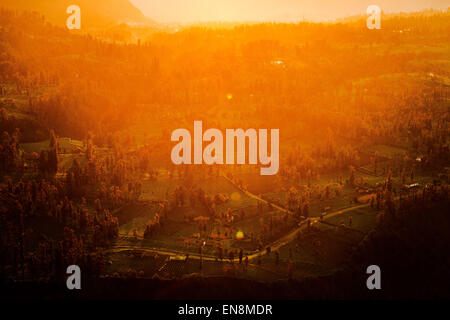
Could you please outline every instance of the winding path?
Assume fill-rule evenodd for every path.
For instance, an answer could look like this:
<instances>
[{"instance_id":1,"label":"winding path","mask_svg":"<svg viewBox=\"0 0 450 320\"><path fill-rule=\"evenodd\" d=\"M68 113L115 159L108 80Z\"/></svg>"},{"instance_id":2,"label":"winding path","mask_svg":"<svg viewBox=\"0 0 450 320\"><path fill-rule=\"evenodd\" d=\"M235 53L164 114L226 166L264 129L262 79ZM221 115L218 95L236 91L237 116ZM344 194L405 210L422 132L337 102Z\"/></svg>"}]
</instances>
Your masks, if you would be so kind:
<instances>
[{"instance_id":1,"label":"winding path","mask_svg":"<svg viewBox=\"0 0 450 320\"><path fill-rule=\"evenodd\" d=\"M164 248L145 247L127 246L121 246L119 245L107 251L107 252L114 253L130 251L135 251L155 253L172 257L177 257L177 259L185 258L188 253L189 255L189 259L209 261L218 261L217 256L207 255L202 255L198 253L190 253ZM307 223L304 221L299 224L299 227L282 237L267 245L266 247L270 246L272 251L279 249L292 241L297 237L299 233L307 228ZM322 222L338 215L358 209L370 206L370 204L362 204L331 212L322 217ZM248 196L262 202L269 204L269 202L239 187L230 179L224 175L221 175L242 192ZM262 250L248 255L248 259L251 260L266 254L266 250ZM272 207L284 212L291 213L290 211L280 206L270 203ZM319 222L320 218L309 218L313 222ZM238 262L240 258L234 258L232 262ZM231 261L228 259L222 259L225 261Z\"/></svg>"}]
</instances>

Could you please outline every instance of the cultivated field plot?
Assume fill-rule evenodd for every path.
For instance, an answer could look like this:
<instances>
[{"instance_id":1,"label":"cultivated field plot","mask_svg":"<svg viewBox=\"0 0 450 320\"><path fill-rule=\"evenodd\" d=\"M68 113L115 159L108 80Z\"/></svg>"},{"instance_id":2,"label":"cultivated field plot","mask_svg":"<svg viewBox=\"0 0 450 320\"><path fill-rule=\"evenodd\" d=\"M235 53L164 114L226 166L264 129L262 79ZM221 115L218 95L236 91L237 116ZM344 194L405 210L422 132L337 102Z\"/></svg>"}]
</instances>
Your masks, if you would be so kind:
<instances>
[{"instance_id":1,"label":"cultivated field plot","mask_svg":"<svg viewBox=\"0 0 450 320\"><path fill-rule=\"evenodd\" d=\"M258 220L256 210L257 200L247 196L222 177L218 177L214 180L210 179L195 182L194 189L200 187L213 198L217 193L223 195L227 202L215 206L216 215L227 212L232 214L246 217L238 223L232 223L224 230L220 241L211 237L212 233L217 234L216 226L211 224L206 232L199 229L199 221L210 219L207 210L201 204L191 205L187 197L186 202L183 206L172 209L167 215L167 219L160 231L149 239L142 240L147 223L153 219L158 210L161 199L167 199L170 204L173 200L174 190L184 182L175 178L162 177L151 181L144 181L142 194L140 203L122 208L118 214L120 225L120 238L117 245L126 245L167 248L180 250L197 251L200 240L207 241L206 250L212 252L215 245L219 242L226 246L233 242L234 234L245 226L253 226L254 222Z\"/></svg>"},{"instance_id":2,"label":"cultivated field plot","mask_svg":"<svg viewBox=\"0 0 450 320\"><path fill-rule=\"evenodd\" d=\"M194 182L195 188L201 186L204 191L211 195L221 193L229 200L215 208L219 212L245 212L245 217L229 223L222 237L216 237L218 225L213 224L205 230L201 229L195 218L208 216L206 210L200 206L191 207L188 203L183 206L171 210L162 230L148 239L143 239L146 223L154 218L159 206L157 199L167 198L169 202L173 201L174 189L184 181L160 175L156 180L144 181L142 199L139 203L123 208L118 213L120 225L120 236L113 247L111 258L113 266L109 269L125 271L128 260L133 270L143 270L146 276L150 273L164 277L179 276L191 273L200 273L205 276L215 276L230 272L242 277L268 279L283 279L288 277L287 268L289 261L293 261L295 265L294 277L299 278L315 275L322 275L331 273L349 258L351 251L376 224L376 212L367 204L354 203L355 193L353 188L343 187L340 196L333 195L328 199L317 198L310 205L310 217L316 217L310 230L306 228L286 244L280 247L278 259L273 253L265 254L265 248L278 239L298 228L294 218L289 216L285 226L278 225L273 231L263 231L262 223L282 217L283 212L262 202L260 210L257 205L260 201L246 195L229 181L221 177ZM251 256L250 266L245 273L240 264L227 262L227 252L233 251L236 259L240 249ZM360 174L356 177L375 183L383 180L379 178ZM246 174L240 178L244 182L260 179L258 175ZM223 254L223 262L218 261L217 247L226 250ZM287 193L280 190L275 195L285 200ZM267 199L275 198L273 192L260 195ZM323 221L318 218L323 214L333 213ZM243 239L236 238L237 232L242 232ZM200 251L204 260L200 268ZM122 260L118 266L114 261L119 261L118 254ZM194 219L190 220L186 217L191 215ZM251 255L262 253L261 257ZM331 192L336 185L331 184ZM284 206L286 201L279 201ZM316 188L324 187L317 184Z\"/></svg>"}]
</instances>

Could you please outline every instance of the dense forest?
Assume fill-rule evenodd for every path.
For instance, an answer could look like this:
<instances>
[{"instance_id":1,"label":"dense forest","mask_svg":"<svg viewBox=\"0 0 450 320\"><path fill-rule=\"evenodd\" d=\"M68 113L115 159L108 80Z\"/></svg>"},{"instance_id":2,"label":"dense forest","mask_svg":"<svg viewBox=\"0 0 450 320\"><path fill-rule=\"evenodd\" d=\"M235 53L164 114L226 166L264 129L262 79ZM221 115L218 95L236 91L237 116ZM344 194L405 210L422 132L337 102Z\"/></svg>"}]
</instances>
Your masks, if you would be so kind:
<instances>
[{"instance_id":1,"label":"dense forest","mask_svg":"<svg viewBox=\"0 0 450 320\"><path fill-rule=\"evenodd\" d=\"M251 245L276 260L276 265L286 263L287 286L279 289L280 297L313 298L345 298L359 296L360 288L350 288L349 279L354 269L374 259L394 268L389 278L394 284L387 298L403 298L401 288L408 280L395 281L398 274L414 275L395 263L400 256L434 279L437 274L448 274L449 260L442 254L450 229L448 213L449 198L450 84L450 12L431 11L389 16L380 32L367 30L364 18L337 23L269 23L231 26L193 25L175 31L153 31L135 42L118 41L96 35L71 32L48 23L41 14L0 9L0 279L10 286L12 280L21 280L24 287L37 280L59 285L65 275L65 266L77 264L99 285L94 290L107 290L118 281L129 280L128 285L148 271L132 270L114 281L103 276L111 262L106 251L121 237L121 224L129 218L124 208L150 205L155 216L146 222L142 236L133 230L136 238L150 239L168 233L177 213L192 209L202 213L201 218L183 212L183 221L199 227L199 237L229 237L235 223L280 208L284 213L256 221L261 235L251 235ZM208 128L280 128L280 173L266 184L282 189L286 201L261 195L261 202L250 209L221 208L229 199L220 192L208 192L201 179L217 179L223 174L243 195L252 192L252 183L241 177L258 171L242 166L220 168L216 166L176 167L170 162L170 132L178 128L192 128L193 120L201 120ZM317 231L308 218L322 214L321 202L348 194L352 204L360 189L369 190L368 204L376 213L376 225L352 251L351 256L335 275L296 281L291 248L285 258L266 244L307 220L306 237L316 237ZM155 200L142 200L147 184L157 185L165 173L175 188L164 188L163 195ZM220 244L213 251L218 260L245 261L244 249L224 251ZM426 281L420 280L410 297L445 296L443 281L434 290L424 291ZM379 145L401 148L405 152L393 158L366 150ZM178 285L166 295L178 296L191 293L193 283ZM370 176L381 178L371 185L361 178L362 167L370 168ZM431 182L416 189L413 184L419 175L429 177ZM81 141L79 147L63 145L63 138ZM162 286L161 279L152 279L149 286ZM322 177L333 176L333 183L322 183ZM23 147L43 143L43 147L33 150ZM153 291L147 297L168 298ZM226 277L233 274L234 266L224 271ZM207 292L210 284L205 284L199 294ZM295 293L294 287L303 288L302 294ZM404 189L408 183L414 190ZM199 252L203 264L203 248Z\"/></svg>"}]
</instances>

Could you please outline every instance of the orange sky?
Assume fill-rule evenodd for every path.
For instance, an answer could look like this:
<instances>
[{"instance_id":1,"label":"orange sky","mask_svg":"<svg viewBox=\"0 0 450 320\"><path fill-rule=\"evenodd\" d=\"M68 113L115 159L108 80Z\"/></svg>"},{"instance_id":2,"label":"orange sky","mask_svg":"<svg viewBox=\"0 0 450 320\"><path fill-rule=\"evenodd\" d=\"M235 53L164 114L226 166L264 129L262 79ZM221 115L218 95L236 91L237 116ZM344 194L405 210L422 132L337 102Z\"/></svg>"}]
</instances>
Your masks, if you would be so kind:
<instances>
[{"instance_id":1,"label":"orange sky","mask_svg":"<svg viewBox=\"0 0 450 320\"><path fill-rule=\"evenodd\" d=\"M333 19L351 15L364 14L367 7L372 4L379 5L384 12L414 11L429 8L443 9L450 6L449 0L130 0L147 16L159 22L188 22L211 21L297 21L302 19L323 20Z\"/></svg>"}]
</instances>

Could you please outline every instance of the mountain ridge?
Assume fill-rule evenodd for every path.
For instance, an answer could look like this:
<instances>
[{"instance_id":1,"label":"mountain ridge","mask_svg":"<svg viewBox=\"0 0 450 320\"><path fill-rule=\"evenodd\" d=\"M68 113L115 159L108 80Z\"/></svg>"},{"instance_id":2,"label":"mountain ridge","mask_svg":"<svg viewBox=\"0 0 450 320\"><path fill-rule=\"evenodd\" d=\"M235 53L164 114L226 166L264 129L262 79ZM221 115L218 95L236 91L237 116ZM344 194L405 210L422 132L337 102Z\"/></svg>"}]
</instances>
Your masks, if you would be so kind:
<instances>
[{"instance_id":1,"label":"mountain ridge","mask_svg":"<svg viewBox=\"0 0 450 320\"><path fill-rule=\"evenodd\" d=\"M69 6L74 4L79 6L81 10L81 22L82 28L100 28L109 27L123 23L132 24L153 25L157 24L154 21L148 18L128 0L99 0L95 1L87 0L42 0L38 2L33 0L2 0L0 7L4 7L12 9L21 10L35 11L44 15L48 21L60 27L64 27L69 16L65 11Z\"/></svg>"}]
</instances>

